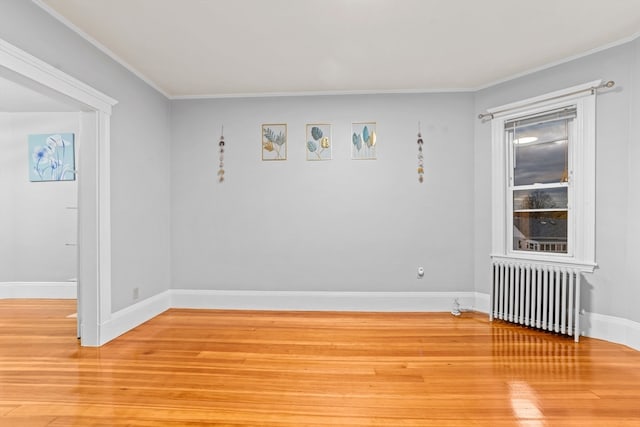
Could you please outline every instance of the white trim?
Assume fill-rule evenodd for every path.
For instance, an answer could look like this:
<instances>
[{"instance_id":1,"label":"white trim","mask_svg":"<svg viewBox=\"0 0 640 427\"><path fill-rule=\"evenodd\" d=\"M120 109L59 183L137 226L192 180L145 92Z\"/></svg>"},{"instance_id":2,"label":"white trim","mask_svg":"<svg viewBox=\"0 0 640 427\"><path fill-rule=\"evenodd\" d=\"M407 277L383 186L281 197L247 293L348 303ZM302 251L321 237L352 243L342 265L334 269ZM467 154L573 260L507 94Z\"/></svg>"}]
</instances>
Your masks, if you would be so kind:
<instances>
[{"instance_id":1,"label":"white trim","mask_svg":"<svg viewBox=\"0 0 640 427\"><path fill-rule=\"evenodd\" d=\"M627 346L636 350L640 351L640 323L630 320L618 317L588 312L581 313L580 328L580 335L591 338L598 339ZM489 301L489 295L482 293L476 293L476 305L481 306L485 300ZM486 312L483 310L477 309L477 311Z\"/></svg>"},{"instance_id":2,"label":"white trim","mask_svg":"<svg viewBox=\"0 0 640 427\"><path fill-rule=\"evenodd\" d=\"M99 308L98 313L98 324L102 324L111 314L111 209L111 181L110 174L111 170L110 128L110 116L100 112L97 118L97 140L105 143L98 144L98 184L98 216L99 222L98 233L98 241L99 255L98 262L99 268L98 272L100 285L98 290L99 294L98 301Z\"/></svg>"},{"instance_id":3,"label":"white trim","mask_svg":"<svg viewBox=\"0 0 640 427\"><path fill-rule=\"evenodd\" d=\"M109 57L140 79L154 89L169 99L172 99L167 93L158 86L150 79L140 72L117 55L108 48L85 32L45 3L41 0L32 0L32 2L41 8L50 15L64 25Z\"/></svg>"},{"instance_id":4,"label":"white trim","mask_svg":"<svg viewBox=\"0 0 640 427\"><path fill-rule=\"evenodd\" d=\"M599 85L603 80L595 80L590 82L486 110L493 115L492 128L492 259L510 259L551 264L574 268L591 273L596 266L595 256L595 95L589 89ZM568 230L571 253L554 255L536 252L523 252L513 250L512 226L511 221L512 204L510 185L511 167L509 142L505 138L504 123L508 120L522 116L562 108L569 106L576 106L576 142L571 151L569 184L570 188L569 207L571 214Z\"/></svg>"},{"instance_id":5,"label":"white trim","mask_svg":"<svg viewBox=\"0 0 640 427\"><path fill-rule=\"evenodd\" d=\"M0 40L0 66L8 69L67 96L98 111L102 111L107 114L111 114L111 107L117 104L116 100L96 90L80 81L1 39Z\"/></svg>"},{"instance_id":6,"label":"white trim","mask_svg":"<svg viewBox=\"0 0 640 427\"><path fill-rule=\"evenodd\" d=\"M356 292L250 291L181 290L174 289L169 291L171 295L172 307L181 308L231 309L252 310L348 311L393 311L404 312L415 311L419 312L448 311L452 309L454 300L458 299L462 308L474 309L476 297L475 292Z\"/></svg>"},{"instance_id":7,"label":"white trim","mask_svg":"<svg viewBox=\"0 0 640 427\"><path fill-rule=\"evenodd\" d=\"M172 307L171 306L171 295L166 291L144 300L111 314L110 319L101 325L101 345L106 343L121 335L150 320Z\"/></svg>"},{"instance_id":8,"label":"white trim","mask_svg":"<svg viewBox=\"0 0 640 427\"><path fill-rule=\"evenodd\" d=\"M283 97L314 96L333 96L356 95L373 95L396 94L429 94L452 93L471 93L474 89L460 88L445 88L441 89L406 89L384 90L355 90L333 91L311 91L289 92L274 92L252 93L207 94L205 95L184 95L170 96L169 100L190 100L213 99L246 98Z\"/></svg>"},{"instance_id":9,"label":"white trim","mask_svg":"<svg viewBox=\"0 0 640 427\"><path fill-rule=\"evenodd\" d=\"M205 309L257 310L328 311L391 312L450 312L454 304L454 300L458 300L461 310L472 310L488 313L488 295L471 292L312 292L290 291L235 291L189 290L172 289L161 293L132 305L112 314L109 319L101 326L101 344L105 344L171 308Z\"/></svg>"},{"instance_id":10,"label":"white trim","mask_svg":"<svg viewBox=\"0 0 640 427\"><path fill-rule=\"evenodd\" d=\"M582 98L589 95L584 93L589 91L591 88L598 87L603 81L600 79L556 91L495 107L487 109L487 112L493 115L493 119L505 116L505 120L509 118L519 116L523 111L534 110L545 110L550 105L565 103L574 99Z\"/></svg>"},{"instance_id":11,"label":"white trim","mask_svg":"<svg viewBox=\"0 0 640 427\"><path fill-rule=\"evenodd\" d=\"M483 293L475 292L475 301L472 307L473 310L476 311L487 314L487 316L490 312L490 295Z\"/></svg>"},{"instance_id":12,"label":"white trim","mask_svg":"<svg viewBox=\"0 0 640 427\"><path fill-rule=\"evenodd\" d=\"M637 32L632 35L604 45L573 55L534 68L502 78L481 86L474 88L473 91L480 91L505 83L545 70L582 58L619 46L632 42L640 37L640 32Z\"/></svg>"},{"instance_id":13,"label":"white trim","mask_svg":"<svg viewBox=\"0 0 640 427\"><path fill-rule=\"evenodd\" d=\"M76 299L77 295L77 282L72 281L66 282L0 282L0 299Z\"/></svg>"},{"instance_id":14,"label":"white trim","mask_svg":"<svg viewBox=\"0 0 640 427\"><path fill-rule=\"evenodd\" d=\"M79 284L78 293L80 332L82 345L91 346L98 346L104 343L100 333L101 325L107 321L111 315L110 311L111 289L111 263L110 218L111 212L109 188L110 176L109 164L110 142L109 128L111 111L117 101L1 39L0 40L0 68L5 68L39 86L63 95L85 106L94 112L85 114L95 116L95 121L89 120L89 116L84 116L81 132L85 132L84 141L91 142L95 141L95 147L85 144L79 148L81 178L79 182L78 203L79 216L78 247L79 256L78 273Z\"/></svg>"},{"instance_id":15,"label":"white trim","mask_svg":"<svg viewBox=\"0 0 640 427\"><path fill-rule=\"evenodd\" d=\"M634 349L640 351L640 323L627 319L611 316L587 312L583 316L583 320L581 324L585 336L592 338L601 339L606 341L625 345Z\"/></svg>"},{"instance_id":16,"label":"white trim","mask_svg":"<svg viewBox=\"0 0 640 427\"><path fill-rule=\"evenodd\" d=\"M505 254L507 250L507 234L505 225L507 221L506 206L507 206L506 191L508 172L508 167L507 154L509 150L504 147L504 121L499 119L491 121L492 139L492 153L491 176L492 189L491 193L492 209L491 217L492 221L492 252L500 254Z\"/></svg>"},{"instance_id":17,"label":"white trim","mask_svg":"<svg viewBox=\"0 0 640 427\"><path fill-rule=\"evenodd\" d=\"M529 255L527 254L510 254L508 255L494 254L489 255L493 261L516 264L522 262L530 265L543 266L552 266L562 268L574 269L584 273L593 273L593 272L597 266L595 263L588 263L577 261L567 258L558 257L558 258Z\"/></svg>"},{"instance_id":18,"label":"white trim","mask_svg":"<svg viewBox=\"0 0 640 427\"><path fill-rule=\"evenodd\" d=\"M161 293L112 314L110 319L102 325L101 332L103 344L116 338L171 308L205 309L258 310L336 311L384 312L451 312L455 298L459 301L461 311L471 310L483 313L489 313L489 294L477 292L311 292L289 291L225 291L172 289ZM640 323L621 318L593 313L585 313L581 323L582 335L628 346L640 351Z\"/></svg>"}]
</instances>

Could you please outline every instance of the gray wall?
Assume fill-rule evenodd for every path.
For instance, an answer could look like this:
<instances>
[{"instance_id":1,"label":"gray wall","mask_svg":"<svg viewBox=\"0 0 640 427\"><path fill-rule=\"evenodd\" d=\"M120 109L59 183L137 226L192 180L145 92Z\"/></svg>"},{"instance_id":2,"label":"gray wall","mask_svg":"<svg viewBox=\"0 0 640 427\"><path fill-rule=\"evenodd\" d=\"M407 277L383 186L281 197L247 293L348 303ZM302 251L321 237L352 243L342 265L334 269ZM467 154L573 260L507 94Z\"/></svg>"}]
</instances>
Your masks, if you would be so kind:
<instances>
[{"instance_id":1,"label":"gray wall","mask_svg":"<svg viewBox=\"0 0 640 427\"><path fill-rule=\"evenodd\" d=\"M586 289L583 302L587 311L640 321L640 311L628 301L637 301L639 281L636 265L640 254L637 247L640 235L635 219L638 215L637 187L638 179L637 162L640 158L638 150L638 88L634 87L634 78L640 70L637 57L639 42L635 41L532 74L475 93L475 109L476 114L489 108L598 79L615 80L615 89L601 92L597 100L596 260L599 266L594 274L586 276ZM487 293L489 288L489 256L491 248L491 232L490 227L491 207L490 196L491 146L490 123L476 120L475 129L474 211L475 255L475 282L477 291Z\"/></svg>"},{"instance_id":2,"label":"gray wall","mask_svg":"<svg viewBox=\"0 0 640 427\"><path fill-rule=\"evenodd\" d=\"M639 274L635 264L640 258L637 191L640 129L638 123L640 92L635 77L640 71L638 40L470 94L448 94L270 98L170 102L29 1L3 0L0 4L0 37L119 100L112 119L112 170L113 310L130 305L133 287L140 287L142 299L172 287L198 289L347 290L475 290L487 293L489 288L490 218L490 125L473 119L477 113L491 107L600 78L614 79L618 86L598 97L597 164L597 272L589 277L585 303L588 311L640 321L640 312L633 306L640 296ZM304 124L317 121L334 123L334 161L318 163L304 161ZM377 120L380 145L378 161L350 161L348 147L351 121ZM260 161L260 123L289 123L289 160L280 163ZM417 120L422 120L426 143L426 181L417 185L415 130ZM226 130L228 180L220 186L216 181L218 135L223 122ZM416 281L415 270L419 264L427 269L426 279Z\"/></svg>"},{"instance_id":3,"label":"gray wall","mask_svg":"<svg viewBox=\"0 0 640 427\"><path fill-rule=\"evenodd\" d=\"M157 294L169 288L169 178L169 148L170 142L169 119L170 101L31 2L23 0L3 0L0 4L0 38L18 47L86 83L119 101L113 111L111 131L112 249L112 310L116 311L133 303L132 289L139 286L141 299Z\"/></svg>"},{"instance_id":4,"label":"gray wall","mask_svg":"<svg viewBox=\"0 0 640 427\"><path fill-rule=\"evenodd\" d=\"M327 291L471 291L473 287L473 120L473 99L471 94L429 94L421 95L328 96L172 101L172 287L183 289ZM333 161L305 161L305 123L333 123ZM377 121L378 160L350 160L351 122ZM262 123L287 123L289 138L287 161L261 161L261 127ZM222 123L225 130L227 180L222 184L217 183L218 140ZM425 183L418 184L416 133L420 119L425 142ZM424 266L427 277L417 281L416 267Z\"/></svg>"},{"instance_id":5,"label":"gray wall","mask_svg":"<svg viewBox=\"0 0 640 427\"><path fill-rule=\"evenodd\" d=\"M639 187L640 181L640 57L640 40L636 40L631 44L630 59L632 66L628 86L631 97L631 105L629 109L629 138L627 142L628 152L625 166L628 168L627 193L625 198L627 202L626 233L626 275L624 285L626 289L626 296L621 299L625 301L627 313L626 318L640 322L640 311L637 306L640 299L640 270L639 266L640 256L640 191Z\"/></svg>"},{"instance_id":6,"label":"gray wall","mask_svg":"<svg viewBox=\"0 0 640 427\"><path fill-rule=\"evenodd\" d=\"M77 276L77 260L76 247L64 245L76 242L77 228L77 211L67 207L77 207L77 181L47 182L30 182L28 170L30 153L27 146L28 134L74 133L76 137L75 146L79 145L79 113L0 113L0 198L0 282L65 282Z\"/></svg>"}]
</instances>

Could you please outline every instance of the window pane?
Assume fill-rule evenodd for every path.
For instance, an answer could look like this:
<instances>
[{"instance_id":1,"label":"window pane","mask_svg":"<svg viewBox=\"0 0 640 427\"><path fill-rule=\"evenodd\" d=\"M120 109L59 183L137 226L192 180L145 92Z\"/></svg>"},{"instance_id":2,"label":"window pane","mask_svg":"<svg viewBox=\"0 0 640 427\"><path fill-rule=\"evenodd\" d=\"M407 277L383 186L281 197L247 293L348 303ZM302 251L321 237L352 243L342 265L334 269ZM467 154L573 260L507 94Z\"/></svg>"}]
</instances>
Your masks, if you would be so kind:
<instances>
[{"instance_id":1,"label":"window pane","mask_svg":"<svg viewBox=\"0 0 640 427\"><path fill-rule=\"evenodd\" d=\"M560 188L555 188L528 190L517 190L513 192L513 209L516 210L539 209L567 209L568 190L565 186Z\"/></svg>"},{"instance_id":2,"label":"window pane","mask_svg":"<svg viewBox=\"0 0 640 427\"><path fill-rule=\"evenodd\" d=\"M568 211L562 211L558 212L550 211L545 212L513 212L513 249L520 251L553 252L554 253L567 253L567 225Z\"/></svg>"},{"instance_id":3,"label":"window pane","mask_svg":"<svg viewBox=\"0 0 640 427\"><path fill-rule=\"evenodd\" d=\"M515 155L514 185L529 185L537 183L549 183L566 182L568 178L568 120L564 119L520 127L511 130Z\"/></svg>"}]
</instances>

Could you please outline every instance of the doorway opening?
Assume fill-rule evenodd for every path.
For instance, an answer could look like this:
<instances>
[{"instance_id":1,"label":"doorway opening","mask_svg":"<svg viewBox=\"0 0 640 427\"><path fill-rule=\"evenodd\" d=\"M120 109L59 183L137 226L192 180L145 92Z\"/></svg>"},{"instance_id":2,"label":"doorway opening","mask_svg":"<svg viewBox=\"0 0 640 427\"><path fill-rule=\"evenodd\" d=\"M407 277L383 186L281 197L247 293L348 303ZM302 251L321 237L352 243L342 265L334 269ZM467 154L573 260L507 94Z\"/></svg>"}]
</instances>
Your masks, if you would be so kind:
<instances>
[{"instance_id":1,"label":"doorway opening","mask_svg":"<svg viewBox=\"0 0 640 427\"><path fill-rule=\"evenodd\" d=\"M78 135L83 144L79 147L77 173L80 178L77 182L77 242L67 242L76 247L78 255L77 262L78 334L83 346L99 346L108 340L101 330L111 317L111 260L110 219L110 121L111 109L118 102L16 47L0 39L0 77L23 88L66 106L77 113L78 121Z\"/></svg>"}]
</instances>

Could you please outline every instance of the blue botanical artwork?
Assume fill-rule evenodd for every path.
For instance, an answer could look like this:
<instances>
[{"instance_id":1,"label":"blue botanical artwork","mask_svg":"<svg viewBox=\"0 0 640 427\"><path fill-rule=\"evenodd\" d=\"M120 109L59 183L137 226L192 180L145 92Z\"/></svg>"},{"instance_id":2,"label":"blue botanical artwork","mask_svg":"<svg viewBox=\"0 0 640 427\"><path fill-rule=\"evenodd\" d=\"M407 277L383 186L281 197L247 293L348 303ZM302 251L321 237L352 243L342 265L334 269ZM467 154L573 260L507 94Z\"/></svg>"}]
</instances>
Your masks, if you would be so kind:
<instances>
[{"instance_id":1,"label":"blue botanical artwork","mask_svg":"<svg viewBox=\"0 0 640 427\"><path fill-rule=\"evenodd\" d=\"M362 123L352 123L351 148L351 159L377 159L376 151L377 147L376 122L364 122Z\"/></svg>"},{"instance_id":2,"label":"blue botanical artwork","mask_svg":"<svg viewBox=\"0 0 640 427\"><path fill-rule=\"evenodd\" d=\"M287 124L262 124L262 160L286 160L287 156Z\"/></svg>"},{"instance_id":3,"label":"blue botanical artwork","mask_svg":"<svg viewBox=\"0 0 640 427\"><path fill-rule=\"evenodd\" d=\"M71 181L75 180L75 166L74 137L74 133L62 133L58 134L40 134L28 136L29 164L29 178L31 182L54 181Z\"/></svg>"},{"instance_id":4,"label":"blue botanical artwork","mask_svg":"<svg viewBox=\"0 0 640 427\"><path fill-rule=\"evenodd\" d=\"M306 124L306 146L307 160L331 160L332 147L331 132L331 124Z\"/></svg>"}]
</instances>

